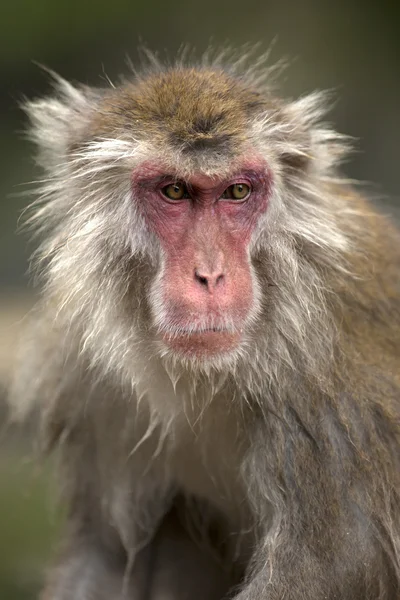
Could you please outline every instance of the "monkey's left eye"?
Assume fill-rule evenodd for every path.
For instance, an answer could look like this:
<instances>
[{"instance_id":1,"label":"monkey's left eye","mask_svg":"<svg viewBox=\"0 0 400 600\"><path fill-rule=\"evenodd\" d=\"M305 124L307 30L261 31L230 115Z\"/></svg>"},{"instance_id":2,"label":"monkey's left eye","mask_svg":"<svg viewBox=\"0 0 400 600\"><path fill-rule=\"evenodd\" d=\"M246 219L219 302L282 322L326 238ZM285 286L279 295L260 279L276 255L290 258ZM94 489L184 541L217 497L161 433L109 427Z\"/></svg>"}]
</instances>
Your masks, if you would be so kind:
<instances>
[{"instance_id":1,"label":"monkey's left eye","mask_svg":"<svg viewBox=\"0 0 400 600\"><path fill-rule=\"evenodd\" d=\"M244 183L237 183L228 187L223 194L221 198L225 199L235 200L239 201L247 199L251 192L250 186Z\"/></svg>"},{"instance_id":2,"label":"monkey's left eye","mask_svg":"<svg viewBox=\"0 0 400 600\"><path fill-rule=\"evenodd\" d=\"M187 189L185 185L181 182L175 182L177 183L170 184L162 188L162 192L168 199L173 200L180 200L189 197Z\"/></svg>"}]
</instances>

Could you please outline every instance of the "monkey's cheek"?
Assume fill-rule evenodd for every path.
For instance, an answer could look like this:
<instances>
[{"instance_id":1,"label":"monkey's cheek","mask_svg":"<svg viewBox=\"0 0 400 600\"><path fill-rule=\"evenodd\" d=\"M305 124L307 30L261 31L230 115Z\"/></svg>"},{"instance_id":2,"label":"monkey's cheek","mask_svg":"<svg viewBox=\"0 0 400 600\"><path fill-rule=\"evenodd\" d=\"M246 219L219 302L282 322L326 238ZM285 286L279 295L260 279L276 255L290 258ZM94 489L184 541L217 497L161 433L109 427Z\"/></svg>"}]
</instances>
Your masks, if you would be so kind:
<instances>
[{"instance_id":1,"label":"monkey's cheek","mask_svg":"<svg viewBox=\"0 0 400 600\"><path fill-rule=\"evenodd\" d=\"M203 359L214 358L234 351L240 345L241 337L239 333L209 331L196 333L184 335L171 335L164 333L162 337L162 341L170 350L183 357L197 359Z\"/></svg>"}]
</instances>

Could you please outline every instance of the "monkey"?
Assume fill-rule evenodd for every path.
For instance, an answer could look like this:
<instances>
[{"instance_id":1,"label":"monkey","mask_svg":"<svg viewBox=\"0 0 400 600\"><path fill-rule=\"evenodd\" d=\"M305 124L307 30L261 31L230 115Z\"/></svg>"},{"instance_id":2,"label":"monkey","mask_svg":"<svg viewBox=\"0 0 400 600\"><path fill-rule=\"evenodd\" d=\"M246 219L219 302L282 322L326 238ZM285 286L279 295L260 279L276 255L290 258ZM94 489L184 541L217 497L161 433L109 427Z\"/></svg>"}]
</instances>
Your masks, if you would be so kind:
<instances>
[{"instance_id":1,"label":"monkey","mask_svg":"<svg viewBox=\"0 0 400 600\"><path fill-rule=\"evenodd\" d=\"M222 55L198 61L179 60L166 66L156 59L106 89L72 84L55 74L53 93L25 104L30 121L29 137L37 146L37 161L44 175L27 221L42 238L34 258L42 292L27 329L10 394L13 418L20 421L38 413L40 449L58 454L62 499L67 509L64 539L41 595L42 600L223 600L395 600L400 598L400 237L397 228L343 172L342 166L352 142L326 124L328 97L318 91L296 99L284 99L277 90L274 70L258 60Z\"/></svg>"}]
</instances>

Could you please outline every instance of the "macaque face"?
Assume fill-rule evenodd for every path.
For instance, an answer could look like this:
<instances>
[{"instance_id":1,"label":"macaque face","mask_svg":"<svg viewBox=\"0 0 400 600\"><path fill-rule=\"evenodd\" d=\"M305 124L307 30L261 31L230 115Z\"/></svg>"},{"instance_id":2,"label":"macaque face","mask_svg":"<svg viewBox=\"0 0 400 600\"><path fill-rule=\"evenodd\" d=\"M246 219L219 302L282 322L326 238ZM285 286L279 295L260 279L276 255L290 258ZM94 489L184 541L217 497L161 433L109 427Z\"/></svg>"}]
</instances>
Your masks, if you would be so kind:
<instances>
[{"instance_id":1,"label":"macaque face","mask_svg":"<svg viewBox=\"0 0 400 600\"><path fill-rule=\"evenodd\" d=\"M189 358L205 359L232 352L240 345L246 326L259 309L257 285L250 261L249 245L258 220L267 207L271 184L270 175L262 160L255 160L235 164L230 174L215 178L198 171L186 178L170 172L155 162L143 164L134 171L132 180L134 196L149 228L158 239L161 250L161 270L152 287L150 302L158 339L170 350L179 355Z\"/></svg>"}]
</instances>

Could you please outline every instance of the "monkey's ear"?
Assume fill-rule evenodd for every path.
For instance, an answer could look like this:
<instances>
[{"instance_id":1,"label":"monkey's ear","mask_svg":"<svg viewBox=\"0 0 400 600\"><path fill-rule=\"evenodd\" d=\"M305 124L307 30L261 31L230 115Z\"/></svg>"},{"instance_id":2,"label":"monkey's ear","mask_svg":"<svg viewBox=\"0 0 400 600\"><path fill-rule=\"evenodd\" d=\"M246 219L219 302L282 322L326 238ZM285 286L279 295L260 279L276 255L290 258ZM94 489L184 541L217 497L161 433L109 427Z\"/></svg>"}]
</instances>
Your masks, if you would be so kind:
<instances>
[{"instance_id":1,"label":"monkey's ear","mask_svg":"<svg viewBox=\"0 0 400 600\"><path fill-rule=\"evenodd\" d=\"M282 154L283 163L293 168L314 170L327 172L340 164L345 156L349 153L350 145L350 138L334 131L324 120L331 107L331 94L324 92L315 92L292 102L285 106L283 118L288 127L288 134Z\"/></svg>"},{"instance_id":2,"label":"monkey's ear","mask_svg":"<svg viewBox=\"0 0 400 600\"><path fill-rule=\"evenodd\" d=\"M65 160L69 149L80 142L88 126L91 114L96 107L100 98L100 92L95 92L90 88L82 86L76 87L57 75L51 72L54 82L54 93L44 98L25 102L22 107L29 117L30 125L27 129L28 136L38 147L37 161L45 170L50 170Z\"/></svg>"}]
</instances>

